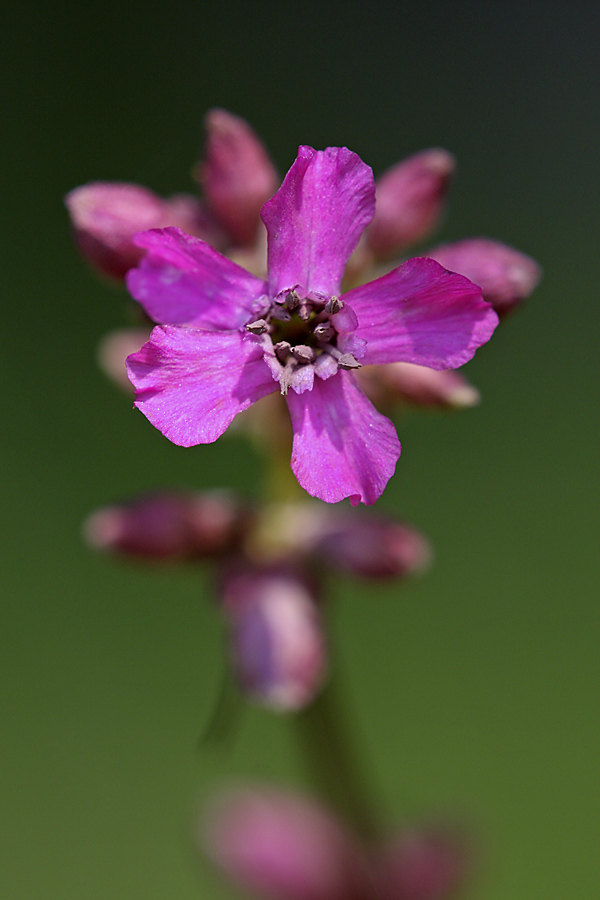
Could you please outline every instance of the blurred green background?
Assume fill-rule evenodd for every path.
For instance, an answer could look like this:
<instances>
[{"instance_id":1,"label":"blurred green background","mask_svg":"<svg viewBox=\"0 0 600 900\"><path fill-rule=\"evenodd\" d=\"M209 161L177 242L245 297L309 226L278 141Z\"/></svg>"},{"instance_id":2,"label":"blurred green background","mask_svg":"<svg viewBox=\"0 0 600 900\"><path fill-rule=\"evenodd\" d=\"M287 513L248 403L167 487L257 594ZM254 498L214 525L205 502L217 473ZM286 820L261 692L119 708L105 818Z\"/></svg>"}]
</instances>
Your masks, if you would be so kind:
<instances>
[{"instance_id":1,"label":"blurred green background","mask_svg":"<svg viewBox=\"0 0 600 900\"><path fill-rule=\"evenodd\" d=\"M87 4L24 2L4 20L3 265L3 496L1 668L2 895L13 900L176 900L230 895L194 855L192 837L198 801L230 774L302 783L287 721L251 709L230 752L197 751L197 740L212 710L222 665L219 631L206 577L190 569L149 571L98 558L80 542L80 522L91 509L138 491L168 485L252 489L260 462L239 437L187 451L170 445L97 370L93 357L99 336L122 323L124 295L92 277L71 246L62 197L73 186L94 179L135 181L164 193L193 189L189 170L201 147L201 117L210 106L220 105L251 120L284 172L300 144L347 144L378 172L412 151L439 144L457 154L460 170L439 240L483 233L514 245L541 261L546 277L529 304L478 355L466 374L483 391L483 406L457 416L409 415L399 422L403 457L380 505L405 516L432 537L436 566L420 581L401 589L335 584L337 641L366 756L393 818L458 808L480 830L488 862L472 896L489 900L597 900L600 795L598 773L598 421L596 348L598 336L598 3L570 2L275 4L87 0Z\"/></svg>"}]
</instances>

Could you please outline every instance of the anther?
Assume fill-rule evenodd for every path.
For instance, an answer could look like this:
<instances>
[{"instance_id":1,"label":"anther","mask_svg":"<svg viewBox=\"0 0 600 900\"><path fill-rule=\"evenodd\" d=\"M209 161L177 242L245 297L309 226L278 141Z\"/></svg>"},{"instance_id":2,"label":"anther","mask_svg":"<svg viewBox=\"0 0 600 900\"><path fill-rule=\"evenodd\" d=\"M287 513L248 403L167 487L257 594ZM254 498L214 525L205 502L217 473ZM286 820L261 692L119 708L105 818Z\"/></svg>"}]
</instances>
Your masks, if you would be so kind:
<instances>
[{"instance_id":1,"label":"anther","mask_svg":"<svg viewBox=\"0 0 600 900\"><path fill-rule=\"evenodd\" d=\"M297 345L291 349L292 355L301 363L309 364L313 362L315 358L315 354L313 349L306 345Z\"/></svg>"},{"instance_id":2,"label":"anther","mask_svg":"<svg viewBox=\"0 0 600 900\"><path fill-rule=\"evenodd\" d=\"M361 365L351 353L345 353L340 356L337 360L338 366L343 369L348 370L361 368Z\"/></svg>"},{"instance_id":3,"label":"anther","mask_svg":"<svg viewBox=\"0 0 600 900\"><path fill-rule=\"evenodd\" d=\"M276 343L274 347L274 351L277 358L282 365L284 365L288 359L291 350L291 346L289 342L285 341L281 341Z\"/></svg>"},{"instance_id":4,"label":"anther","mask_svg":"<svg viewBox=\"0 0 600 900\"><path fill-rule=\"evenodd\" d=\"M287 295L284 305L290 311L296 310L300 304L300 296L296 290L291 290Z\"/></svg>"},{"instance_id":5,"label":"anther","mask_svg":"<svg viewBox=\"0 0 600 900\"><path fill-rule=\"evenodd\" d=\"M341 311L344 307L344 301L337 297L333 296L326 303L324 309L326 313L331 314L335 314Z\"/></svg>"},{"instance_id":6,"label":"anther","mask_svg":"<svg viewBox=\"0 0 600 900\"><path fill-rule=\"evenodd\" d=\"M308 322L311 316L312 312L312 307L310 302L304 302L299 305L297 313L300 319L304 322Z\"/></svg>"},{"instance_id":7,"label":"anther","mask_svg":"<svg viewBox=\"0 0 600 900\"><path fill-rule=\"evenodd\" d=\"M334 336L335 332L333 327L328 321L323 323L319 324L314 328L314 334L318 341L330 341Z\"/></svg>"},{"instance_id":8,"label":"anther","mask_svg":"<svg viewBox=\"0 0 600 900\"><path fill-rule=\"evenodd\" d=\"M291 320L291 315L289 311L281 306L274 304L271 308L270 314L271 318L281 321L287 322Z\"/></svg>"},{"instance_id":9,"label":"anther","mask_svg":"<svg viewBox=\"0 0 600 900\"><path fill-rule=\"evenodd\" d=\"M269 330L269 326L266 320L260 319L246 325L246 330L255 335L260 335L264 334Z\"/></svg>"}]
</instances>

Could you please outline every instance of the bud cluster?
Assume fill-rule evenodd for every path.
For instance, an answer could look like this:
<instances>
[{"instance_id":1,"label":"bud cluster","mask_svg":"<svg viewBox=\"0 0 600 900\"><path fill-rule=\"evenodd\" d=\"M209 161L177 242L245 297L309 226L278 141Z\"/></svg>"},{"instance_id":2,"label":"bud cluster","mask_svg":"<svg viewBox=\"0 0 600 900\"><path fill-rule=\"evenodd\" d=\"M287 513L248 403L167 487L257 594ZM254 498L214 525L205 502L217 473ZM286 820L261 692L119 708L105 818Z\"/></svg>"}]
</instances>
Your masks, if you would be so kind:
<instances>
[{"instance_id":1,"label":"bud cluster","mask_svg":"<svg viewBox=\"0 0 600 900\"><path fill-rule=\"evenodd\" d=\"M218 797L207 817L200 840L208 855L232 882L254 895L275 900L450 900L466 884L472 864L465 840L457 830L437 825L405 828L392 834L374 847L368 847L329 811L315 802L298 795L268 788L238 788Z\"/></svg>"},{"instance_id":2,"label":"bud cluster","mask_svg":"<svg viewBox=\"0 0 600 900\"><path fill-rule=\"evenodd\" d=\"M406 578L425 569L430 557L429 543L418 531L392 518L372 513L357 514L312 503L254 506L225 491L202 493L164 492L149 494L93 512L84 524L84 535L92 548L149 564L206 561L214 565L220 609L228 625L231 662L243 693L262 704L278 710L296 710L309 704L321 688L327 672L327 645L321 613L323 582L328 575L338 574L370 580Z\"/></svg>"}]
</instances>

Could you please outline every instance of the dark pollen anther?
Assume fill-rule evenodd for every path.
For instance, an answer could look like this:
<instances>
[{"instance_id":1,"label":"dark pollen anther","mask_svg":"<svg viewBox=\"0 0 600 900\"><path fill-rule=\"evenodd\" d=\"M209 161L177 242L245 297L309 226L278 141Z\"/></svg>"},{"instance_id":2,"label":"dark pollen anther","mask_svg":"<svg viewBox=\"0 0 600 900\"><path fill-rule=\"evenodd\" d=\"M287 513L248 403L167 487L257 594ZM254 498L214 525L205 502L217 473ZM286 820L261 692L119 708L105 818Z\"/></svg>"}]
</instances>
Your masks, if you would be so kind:
<instances>
[{"instance_id":1,"label":"dark pollen anther","mask_svg":"<svg viewBox=\"0 0 600 900\"><path fill-rule=\"evenodd\" d=\"M312 363L315 358L315 354L312 348L306 345L298 345L293 347L291 351L292 355L301 363Z\"/></svg>"},{"instance_id":2,"label":"dark pollen anther","mask_svg":"<svg viewBox=\"0 0 600 900\"><path fill-rule=\"evenodd\" d=\"M333 338L335 333L333 327L327 322L316 325L314 329L314 334L318 341L329 341Z\"/></svg>"},{"instance_id":3,"label":"dark pollen anther","mask_svg":"<svg viewBox=\"0 0 600 900\"><path fill-rule=\"evenodd\" d=\"M339 312L343 309L344 305L344 301L337 297L333 296L326 303L324 309L326 313L331 314L335 314Z\"/></svg>"},{"instance_id":4,"label":"dark pollen anther","mask_svg":"<svg viewBox=\"0 0 600 900\"><path fill-rule=\"evenodd\" d=\"M349 353L345 353L340 356L337 361L340 368L347 370L356 369L361 367L361 364L357 361L353 355Z\"/></svg>"},{"instance_id":5,"label":"dark pollen anther","mask_svg":"<svg viewBox=\"0 0 600 900\"><path fill-rule=\"evenodd\" d=\"M246 325L246 330L255 335L261 335L266 333L269 329L268 323L264 319L260 319L256 321Z\"/></svg>"},{"instance_id":6,"label":"dark pollen anther","mask_svg":"<svg viewBox=\"0 0 600 900\"><path fill-rule=\"evenodd\" d=\"M274 351L277 358L284 366L289 356L291 350L291 346L289 342L285 341L281 341L274 345Z\"/></svg>"},{"instance_id":7,"label":"dark pollen anther","mask_svg":"<svg viewBox=\"0 0 600 900\"><path fill-rule=\"evenodd\" d=\"M291 320L291 316L290 312L286 309L282 307L274 304L271 308L271 316L272 318L280 321L287 322Z\"/></svg>"},{"instance_id":8,"label":"dark pollen anther","mask_svg":"<svg viewBox=\"0 0 600 900\"><path fill-rule=\"evenodd\" d=\"M300 297L297 291L293 290L288 293L284 304L286 308L290 311L292 311L299 307L300 303Z\"/></svg>"}]
</instances>

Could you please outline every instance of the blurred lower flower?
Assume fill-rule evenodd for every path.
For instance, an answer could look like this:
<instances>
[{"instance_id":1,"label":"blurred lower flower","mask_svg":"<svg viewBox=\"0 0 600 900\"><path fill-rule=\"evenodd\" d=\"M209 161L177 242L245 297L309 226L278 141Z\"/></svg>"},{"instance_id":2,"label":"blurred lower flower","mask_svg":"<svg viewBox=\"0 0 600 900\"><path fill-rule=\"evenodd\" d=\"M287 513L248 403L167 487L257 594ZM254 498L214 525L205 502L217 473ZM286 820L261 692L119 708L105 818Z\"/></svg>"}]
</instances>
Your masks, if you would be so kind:
<instances>
[{"instance_id":1,"label":"blurred lower flower","mask_svg":"<svg viewBox=\"0 0 600 900\"><path fill-rule=\"evenodd\" d=\"M325 678L327 658L325 633L318 607L317 585L304 571L287 567L260 567L244 565L237 559L226 565L220 579L220 602L230 626L230 649L234 670L243 693L260 704L279 711L295 711L308 705L319 691Z\"/></svg>"},{"instance_id":2,"label":"blurred lower flower","mask_svg":"<svg viewBox=\"0 0 600 900\"><path fill-rule=\"evenodd\" d=\"M242 693L254 701L277 711L296 711L312 703L325 682L328 664L327 641L320 610L324 579L333 572L369 580L404 579L425 569L432 553L425 537L415 529L388 516L367 512L360 514L311 502L256 506L227 491L195 492L161 491L96 510L84 521L84 538L92 548L146 563L175 563L209 561L216 565L216 599L228 627L228 653Z\"/></svg>"},{"instance_id":3,"label":"blurred lower flower","mask_svg":"<svg viewBox=\"0 0 600 900\"><path fill-rule=\"evenodd\" d=\"M84 536L88 544L95 549L145 561L174 561L210 559L231 551L239 545L242 535L248 530L250 522L249 510L229 491L194 493L164 491L140 496L122 504L102 508L92 513L84 523Z\"/></svg>"},{"instance_id":4,"label":"blurred lower flower","mask_svg":"<svg viewBox=\"0 0 600 900\"><path fill-rule=\"evenodd\" d=\"M227 791L217 798L204 821L199 843L211 859L231 881L254 895L272 900L449 900L466 882L471 862L463 839L456 833L436 827L404 830L392 835L381 847L366 847L333 815L317 803L293 793L266 787L253 787Z\"/></svg>"}]
</instances>

